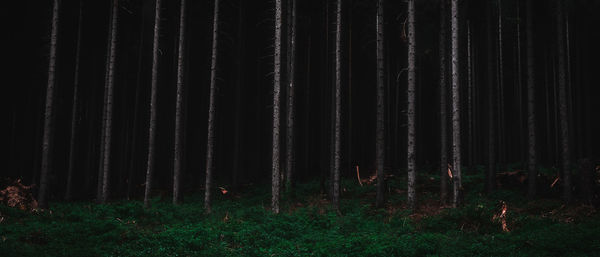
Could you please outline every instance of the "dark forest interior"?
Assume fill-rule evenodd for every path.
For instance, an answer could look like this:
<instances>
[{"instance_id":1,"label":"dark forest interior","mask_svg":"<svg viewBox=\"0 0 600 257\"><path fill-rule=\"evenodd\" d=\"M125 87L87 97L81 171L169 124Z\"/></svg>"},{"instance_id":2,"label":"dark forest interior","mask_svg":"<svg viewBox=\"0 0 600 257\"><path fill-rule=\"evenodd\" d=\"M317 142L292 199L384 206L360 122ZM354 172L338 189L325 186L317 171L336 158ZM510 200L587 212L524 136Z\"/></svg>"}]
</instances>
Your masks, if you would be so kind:
<instances>
[{"instance_id":1,"label":"dark forest interior","mask_svg":"<svg viewBox=\"0 0 600 257\"><path fill-rule=\"evenodd\" d=\"M422 214L432 207L459 214L480 200L490 204L490 212L498 212L498 203L522 198L521 209L543 200L574 211L583 206L594 213L600 204L600 123L596 111L600 110L600 80L596 73L600 56L598 29L600 1L590 0L331 0L276 0L266 1L232 0L191 1L181 0L117 0L105 1L57 0L49 1L8 1L2 11L4 78L5 147L9 150L2 164L0 188L18 187L28 192L35 210L69 209L64 204L142 204L146 208L178 208L193 203L201 215L231 215L224 210L240 197L240 208L253 209L245 203L263 205L268 212L289 214L295 205L315 195L338 216L348 216L356 198L370 205L369 211L403 209L405 216ZM579 255L600 247L597 234L580 250ZM597 213L585 220L597 225ZM4 218L9 209L0 209L0 224ZM3 236L19 237L0 227ZM90 255L119 255L109 251ZM6 190L1 200L8 203Z\"/></svg>"}]
</instances>

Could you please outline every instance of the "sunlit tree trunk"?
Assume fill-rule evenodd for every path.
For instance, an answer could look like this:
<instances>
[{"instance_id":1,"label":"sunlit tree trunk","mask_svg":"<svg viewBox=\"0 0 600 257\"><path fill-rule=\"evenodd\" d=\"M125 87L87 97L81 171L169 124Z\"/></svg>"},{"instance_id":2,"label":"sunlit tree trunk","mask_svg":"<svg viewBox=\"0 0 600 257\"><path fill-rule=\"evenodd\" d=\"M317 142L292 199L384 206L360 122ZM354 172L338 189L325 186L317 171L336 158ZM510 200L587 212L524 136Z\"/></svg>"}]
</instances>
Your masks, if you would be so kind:
<instances>
[{"instance_id":1,"label":"sunlit tree trunk","mask_svg":"<svg viewBox=\"0 0 600 257\"><path fill-rule=\"evenodd\" d=\"M113 0L111 20L109 53L108 58L108 65L106 79L106 100L105 104L106 112L105 126L103 148L104 153L102 163L103 170L102 183L102 193L99 202L104 203L107 201L109 193L110 170L111 160L112 128L113 107L114 91L114 83L116 70L115 66L116 62L116 43L118 19L119 4L118 0Z\"/></svg>"},{"instance_id":2,"label":"sunlit tree trunk","mask_svg":"<svg viewBox=\"0 0 600 257\"><path fill-rule=\"evenodd\" d=\"M341 146L341 78L342 74L341 67L341 54L342 12L342 0L337 0L336 17L336 35L335 66L335 124L334 128L335 132L334 137L335 137L334 150L334 162L333 191L332 202L335 209L339 211L340 191L340 178Z\"/></svg>"},{"instance_id":3,"label":"sunlit tree trunk","mask_svg":"<svg viewBox=\"0 0 600 257\"><path fill-rule=\"evenodd\" d=\"M181 187L180 189L183 152L183 144L182 140L183 132L183 100L185 92L184 91L184 60L185 52L184 54L185 38L185 21L186 17L185 13L186 5L186 0L181 0L180 5L179 28L178 48L177 67L177 81L176 104L175 116L174 155L173 187L173 203L178 204L181 200Z\"/></svg>"},{"instance_id":4,"label":"sunlit tree trunk","mask_svg":"<svg viewBox=\"0 0 600 257\"><path fill-rule=\"evenodd\" d=\"M377 184L376 205L377 209L383 207L384 201L384 166L385 162L384 158L385 154L385 147L384 136L385 132L384 125L384 112L385 108L384 103L385 96L384 89L384 48L383 50L384 42L384 0L378 0L377 3L376 26L376 31L377 35L376 46L377 72L377 88L376 92L377 97L376 118L376 164Z\"/></svg>"},{"instance_id":5,"label":"sunlit tree trunk","mask_svg":"<svg viewBox=\"0 0 600 257\"><path fill-rule=\"evenodd\" d=\"M454 173L453 180L454 178L453 197L453 206L456 207L460 204L462 190L461 173L461 149L460 144L461 140L460 121L460 112L459 63L459 47L458 42L459 38L458 25L459 27L458 18L458 0L451 0L451 21L452 35L451 33L452 51L451 55L452 61L452 128L453 126L452 135L453 169Z\"/></svg>"},{"instance_id":6,"label":"sunlit tree trunk","mask_svg":"<svg viewBox=\"0 0 600 257\"><path fill-rule=\"evenodd\" d=\"M272 211L276 214L280 212L279 202L280 194L280 116L280 100L281 78L281 62L282 12L282 4L281 0L275 0L275 31L274 68L274 78L273 101L272 147L272 200L271 198Z\"/></svg>"},{"instance_id":7,"label":"sunlit tree trunk","mask_svg":"<svg viewBox=\"0 0 600 257\"><path fill-rule=\"evenodd\" d=\"M216 118L216 103L217 77L217 64L218 50L219 8L220 0L215 0L214 3L213 19L212 44L211 67L210 90L209 102L208 125L206 168L205 187L205 191L204 208L207 213L211 213L211 200L212 178L214 167L214 150Z\"/></svg>"},{"instance_id":8,"label":"sunlit tree trunk","mask_svg":"<svg viewBox=\"0 0 600 257\"><path fill-rule=\"evenodd\" d=\"M535 198L536 192L536 184L537 172L536 167L537 163L536 148L536 131L535 92L535 66L533 36L533 0L527 0L527 17L526 21L527 39L526 45L527 49L527 103L528 117L527 121L528 135L528 195L529 199Z\"/></svg>"},{"instance_id":9,"label":"sunlit tree trunk","mask_svg":"<svg viewBox=\"0 0 600 257\"><path fill-rule=\"evenodd\" d=\"M565 35L564 2L561 0L557 0L557 25L558 69L558 100L560 120L560 130L561 146L562 150L561 154L562 160L563 186L563 200L567 203L571 203L572 199L571 184L571 167L569 127L568 104L567 101L567 63L565 49Z\"/></svg>"},{"instance_id":10,"label":"sunlit tree trunk","mask_svg":"<svg viewBox=\"0 0 600 257\"><path fill-rule=\"evenodd\" d=\"M79 95L79 75L80 65L81 43L82 25L82 21L83 1L80 1L78 21L77 40L76 46L75 63L74 79L73 92L73 96L70 131L71 130L69 149L69 162L67 178L67 183L65 195L65 200L71 200L72 198L73 175L74 171L76 151L75 147L78 134L79 117L80 107L78 95Z\"/></svg>"},{"instance_id":11,"label":"sunlit tree trunk","mask_svg":"<svg viewBox=\"0 0 600 257\"><path fill-rule=\"evenodd\" d=\"M447 203L448 185L448 140L447 123L448 125L447 108L447 50L446 40L447 38L447 27L446 23L447 15L447 0L441 0L440 9L440 25L439 44L440 66L439 70L440 104L440 199L443 204Z\"/></svg>"},{"instance_id":12,"label":"sunlit tree trunk","mask_svg":"<svg viewBox=\"0 0 600 257\"><path fill-rule=\"evenodd\" d=\"M45 113L44 124L44 129L42 147L42 159L40 179L40 188L38 194L38 203L40 208L44 209L48 208L48 202L47 198L48 190L48 177L51 169L50 162L52 145L53 129L54 93L56 81L57 51L57 42L58 34L59 16L60 0L55 0L53 4L52 19L50 39L50 47L48 73L48 77L46 93Z\"/></svg>"},{"instance_id":13,"label":"sunlit tree trunk","mask_svg":"<svg viewBox=\"0 0 600 257\"><path fill-rule=\"evenodd\" d=\"M144 206L149 208L153 179L155 147L156 130L157 102L158 71L158 69L160 28L161 10L161 0L155 0L155 11L154 22L152 64L151 85L150 110L149 136L148 143L148 153L146 171L146 176L144 200Z\"/></svg>"},{"instance_id":14,"label":"sunlit tree trunk","mask_svg":"<svg viewBox=\"0 0 600 257\"><path fill-rule=\"evenodd\" d=\"M407 154L407 167L408 173L407 182L408 180L407 189L407 199L409 208L414 211L416 199L415 187L416 177L416 139L415 130L416 124L415 120L416 90L415 71L416 67L415 62L415 46L416 42L415 35L415 0L408 0L408 93L407 120L408 125Z\"/></svg>"}]
</instances>

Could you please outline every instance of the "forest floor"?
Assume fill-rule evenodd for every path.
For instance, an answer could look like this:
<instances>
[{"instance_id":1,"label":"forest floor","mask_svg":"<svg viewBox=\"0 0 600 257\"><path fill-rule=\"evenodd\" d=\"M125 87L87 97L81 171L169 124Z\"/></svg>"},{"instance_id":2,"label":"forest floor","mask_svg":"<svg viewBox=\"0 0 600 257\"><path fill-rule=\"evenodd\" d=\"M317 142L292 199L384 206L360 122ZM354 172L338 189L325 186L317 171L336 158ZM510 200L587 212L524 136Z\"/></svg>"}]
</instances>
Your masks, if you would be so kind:
<instances>
[{"instance_id":1,"label":"forest floor","mask_svg":"<svg viewBox=\"0 0 600 257\"><path fill-rule=\"evenodd\" d=\"M557 199L543 199L529 202L516 190L500 190L490 196L482 196L479 190L482 178L466 176L465 185L468 189L462 207L455 209L440 205L435 192L438 179L422 175L419 179L419 207L413 214L405 208L405 181L389 177L386 208L374 209L375 184L359 185L355 179L343 180L342 187L341 216L330 208L327 196L319 193L321 185L317 182L299 184L295 200L283 196L281 215L272 215L269 209L270 192L268 187L246 187L244 194L226 193L215 196L212 215L204 214L201 194L187 195L183 204L174 207L168 199L155 198L149 209L144 209L141 201L117 201L102 205L86 202L53 202L47 211L24 211L0 205L0 257L15 256L600 256L600 215L594 207L578 204L566 207Z\"/></svg>"}]
</instances>

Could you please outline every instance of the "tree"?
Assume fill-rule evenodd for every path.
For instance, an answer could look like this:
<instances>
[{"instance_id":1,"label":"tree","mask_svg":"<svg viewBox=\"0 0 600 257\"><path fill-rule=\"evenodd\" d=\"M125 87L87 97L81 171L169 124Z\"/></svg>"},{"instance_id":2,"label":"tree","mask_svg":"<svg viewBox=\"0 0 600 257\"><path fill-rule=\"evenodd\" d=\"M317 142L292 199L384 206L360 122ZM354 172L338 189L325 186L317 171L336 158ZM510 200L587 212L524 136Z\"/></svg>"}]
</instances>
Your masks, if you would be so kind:
<instances>
[{"instance_id":1,"label":"tree","mask_svg":"<svg viewBox=\"0 0 600 257\"><path fill-rule=\"evenodd\" d=\"M54 92L56 83L57 49L58 28L59 22L59 16L60 0L54 0L52 15L52 21L50 39L50 47L48 73L48 78L46 92L44 127L42 147L42 158L40 180L40 188L38 194L38 203L40 208L48 208L47 193L48 195L48 178L50 171L50 156L53 145L52 143L53 131Z\"/></svg>"},{"instance_id":2,"label":"tree","mask_svg":"<svg viewBox=\"0 0 600 257\"><path fill-rule=\"evenodd\" d=\"M447 16L447 0L440 0L440 32L439 37L440 73L440 92L439 90L440 98L440 199L443 204L445 204L447 200L447 195L448 191L447 186L449 177L448 174L448 151L447 112L447 70L446 48L447 28L446 22Z\"/></svg>"},{"instance_id":3,"label":"tree","mask_svg":"<svg viewBox=\"0 0 600 257\"><path fill-rule=\"evenodd\" d=\"M533 0L527 0L527 18L526 22L527 38L526 46L527 48L527 104L528 118L527 120L528 136L528 195L529 199L533 199L536 194L536 179L537 175L536 164L536 126L535 97L535 64L533 42Z\"/></svg>"},{"instance_id":4,"label":"tree","mask_svg":"<svg viewBox=\"0 0 600 257\"><path fill-rule=\"evenodd\" d=\"M452 51L451 55L452 61L452 128L453 126L452 135L453 170L454 187L453 188L453 206L456 207L460 204L461 193L462 189L461 172L461 152L460 143L461 139L460 122L460 109L459 66L459 43L458 39L459 35L458 28L459 25L458 20L458 0L451 0L451 25L452 35L451 33Z\"/></svg>"},{"instance_id":5,"label":"tree","mask_svg":"<svg viewBox=\"0 0 600 257\"><path fill-rule=\"evenodd\" d=\"M281 61L282 11L282 4L281 0L275 0L275 32L274 67L274 78L273 101L273 113L272 136L272 200L271 198L272 211L276 214L280 212L279 202L280 194L280 116L280 99L281 77Z\"/></svg>"},{"instance_id":6,"label":"tree","mask_svg":"<svg viewBox=\"0 0 600 257\"><path fill-rule=\"evenodd\" d=\"M336 13L336 38L335 45L336 43L335 58L335 124L334 128L335 132L334 136L335 140L334 147L334 167L333 182L332 184L333 188L332 203L335 209L339 211L340 191L340 167L341 157L340 159L341 151L341 74L341 41L342 19L342 0L337 0Z\"/></svg>"},{"instance_id":7,"label":"tree","mask_svg":"<svg viewBox=\"0 0 600 257\"><path fill-rule=\"evenodd\" d=\"M102 178L102 193L99 199L101 203L105 203L107 201L109 192L109 181L111 158L112 128L113 105L114 91L114 83L116 70L115 66L116 62L116 43L118 19L119 4L118 0L113 0L109 40L108 65L106 73L106 87L105 85L106 92L105 105L104 134L102 167L103 171Z\"/></svg>"},{"instance_id":8,"label":"tree","mask_svg":"<svg viewBox=\"0 0 600 257\"><path fill-rule=\"evenodd\" d=\"M569 121L567 97L567 72L566 67L567 63L565 51L565 35L564 6L564 2L561 0L557 0L557 25L558 69L558 94L560 122L560 130L561 146L562 150L561 154L562 162L563 184L563 199L566 203L570 203L572 200L570 167L571 165L570 150Z\"/></svg>"},{"instance_id":9,"label":"tree","mask_svg":"<svg viewBox=\"0 0 600 257\"><path fill-rule=\"evenodd\" d=\"M79 101L78 97L79 93L78 86L79 88L79 73L80 63L81 45L82 23L82 19L83 1L80 1L78 21L77 40L76 47L75 64L72 107L71 120L70 131L71 131L69 147L69 162L67 178L67 183L65 195L65 200L71 200L72 196L73 174L75 166L75 150L79 120Z\"/></svg>"},{"instance_id":10,"label":"tree","mask_svg":"<svg viewBox=\"0 0 600 257\"><path fill-rule=\"evenodd\" d=\"M296 43L296 0L290 0L291 2L288 7L288 38L289 42L288 51L288 88L287 117L286 148L286 189L290 192L292 192L294 170L295 168L295 137L294 130L295 108L295 91Z\"/></svg>"},{"instance_id":11,"label":"tree","mask_svg":"<svg viewBox=\"0 0 600 257\"><path fill-rule=\"evenodd\" d=\"M211 70L209 103L208 124L207 151L205 186L205 191L204 208L207 213L211 213L211 198L212 176L214 168L214 151L216 107L216 93L217 87L216 83L217 69L218 45L218 33L219 25L218 21L219 17L219 6L220 0L215 0L214 5L213 20L212 41Z\"/></svg>"},{"instance_id":12,"label":"tree","mask_svg":"<svg viewBox=\"0 0 600 257\"><path fill-rule=\"evenodd\" d=\"M152 186L154 165L155 143L156 134L157 98L158 73L159 49L160 26L161 12L161 0L155 0L155 14L154 19L153 42L151 82L150 109L150 115L148 141L148 153L146 171L146 177L144 199L144 206L149 208Z\"/></svg>"},{"instance_id":13,"label":"tree","mask_svg":"<svg viewBox=\"0 0 600 257\"><path fill-rule=\"evenodd\" d=\"M184 54L185 32L185 18L186 0L181 0L180 5L179 28L178 48L177 67L177 81L176 104L174 146L174 160L173 183L173 203L178 204L181 200L180 194L181 190L180 186L181 178L183 142L182 143L183 131L183 109L184 87Z\"/></svg>"},{"instance_id":14,"label":"tree","mask_svg":"<svg viewBox=\"0 0 600 257\"><path fill-rule=\"evenodd\" d=\"M487 69L488 87L488 149L487 153L488 157L488 166L486 174L486 192L489 194L495 190L496 158L496 118L495 120L496 114L495 109L496 105L495 92L495 83L494 76L496 75L494 69L494 54L493 50L494 46L493 38L491 5L488 9L487 22L487 42L488 46L487 53L488 71Z\"/></svg>"},{"instance_id":15,"label":"tree","mask_svg":"<svg viewBox=\"0 0 600 257\"><path fill-rule=\"evenodd\" d=\"M385 97L384 82L384 48L383 50L384 42L384 0L378 0L377 3L376 26L376 32L377 36L376 45L377 75L377 91L376 122L376 165L377 185L376 204L377 208L383 207L384 201L384 166L385 162L384 158L385 154L385 146L384 137L385 133L384 122L385 109L384 102Z\"/></svg>"},{"instance_id":16,"label":"tree","mask_svg":"<svg viewBox=\"0 0 600 257\"><path fill-rule=\"evenodd\" d=\"M408 0L408 91L407 89L408 97L407 115L408 131L408 136L407 143L408 147L407 152L407 166L408 174L407 197L408 205L411 210L415 210L416 195L415 191L416 173L416 126L415 118L416 92L416 81L415 66L416 59L415 46L416 42L415 33L415 5L414 0Z\"/></svg>"}]
</instances>

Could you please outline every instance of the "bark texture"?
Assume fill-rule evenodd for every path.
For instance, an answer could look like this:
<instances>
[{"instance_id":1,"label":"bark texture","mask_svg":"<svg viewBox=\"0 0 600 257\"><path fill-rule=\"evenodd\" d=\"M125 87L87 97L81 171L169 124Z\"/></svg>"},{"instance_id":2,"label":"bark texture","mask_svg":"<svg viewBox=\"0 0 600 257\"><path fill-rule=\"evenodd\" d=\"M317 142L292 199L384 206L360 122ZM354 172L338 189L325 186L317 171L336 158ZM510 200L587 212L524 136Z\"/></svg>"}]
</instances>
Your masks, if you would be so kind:
<instances>
[{"instance_id":1,"label":"bark texture","mask_svg":"<svg viewBox=\"0 0 600 257\"><path fill-rule=\"evenodd\" d=\"M217 66L218 48L219 8L220 0L215 0L214 4L213 19L212 44L211 67L210 92L209 101L208 126L206 167L205 186L205 193L204 206L207 213L211 213L211 200L212 178L214 167L214 145L215 139L216 105L217 77Z\"/></svg>"},{"instance_id":2,"label":"bark texture","mask_svg":"<svg viewBox=\"0 0 600 257\"><path fill-rule=\"evenodd\" d=\"M174 156L173 187L173 203L178 204L181 199L181 190L180 186L183 155L183 143L182 139L183 135L183 109L184 91L184 71L185 69L184 64L185 48L184 50L185 42L185 20L186 0L181 0L180 5L179 28L178 48L177 67L177 78L176 101L175 115Z\"/></svg>"},{"instance_id":3,"label":"bark texture","mask_svg":"<svg viewBox=\"0 0 600 257\"><path fill-rule=\"evenodd\" d=\"M415 117L416 95L416 75L415 71L416 67L415 62L416 55L415 48L416 41L415 34L415 0L408 0L408 92L407 121L408 125L407 154L407 169L408 173L407 182L407 195L408 207L413 210L415 209L416 195L415 191L416 181L416 124Z\"/></svg>"}]
</instances>

